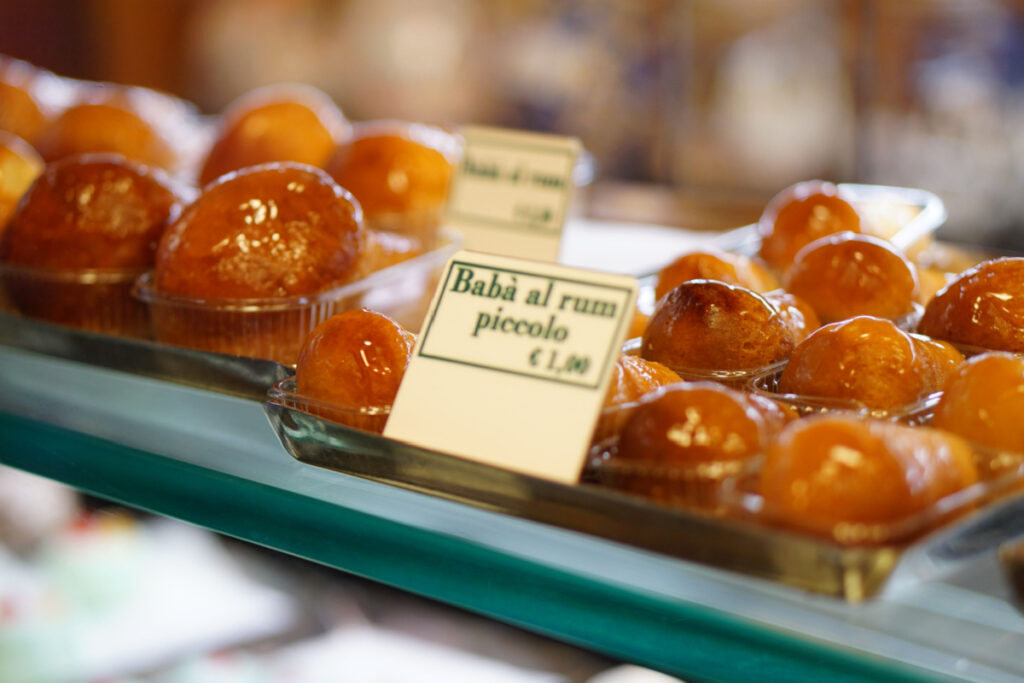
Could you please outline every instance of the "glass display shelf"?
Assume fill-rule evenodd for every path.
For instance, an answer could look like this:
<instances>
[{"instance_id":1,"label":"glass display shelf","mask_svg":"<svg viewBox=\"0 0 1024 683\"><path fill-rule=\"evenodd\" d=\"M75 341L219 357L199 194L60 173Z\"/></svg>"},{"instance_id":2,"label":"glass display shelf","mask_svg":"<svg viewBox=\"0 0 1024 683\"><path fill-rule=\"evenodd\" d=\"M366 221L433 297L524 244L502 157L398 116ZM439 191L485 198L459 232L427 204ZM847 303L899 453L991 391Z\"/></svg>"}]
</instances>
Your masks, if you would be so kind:
<instances>
[{"instance_id":1,"label":"glass display shelf","mask_svg":"<svg viewBox=\"0 0 1024 683\"><path fill-rule=\"evenodd\" d=\"M985 553L924 581L913 571L895 578L880 597L855 605L684 561L614 542L303 464L285 453L255 397L242 391L233 395L60 357L60 352L38 353L0 341L0 461L138 508L185 521L446 602L559 639L688 678L704 680L1019 680L1024 674L1024 616L1013 607L993 553Z\"/></svg>"}]
</instances>

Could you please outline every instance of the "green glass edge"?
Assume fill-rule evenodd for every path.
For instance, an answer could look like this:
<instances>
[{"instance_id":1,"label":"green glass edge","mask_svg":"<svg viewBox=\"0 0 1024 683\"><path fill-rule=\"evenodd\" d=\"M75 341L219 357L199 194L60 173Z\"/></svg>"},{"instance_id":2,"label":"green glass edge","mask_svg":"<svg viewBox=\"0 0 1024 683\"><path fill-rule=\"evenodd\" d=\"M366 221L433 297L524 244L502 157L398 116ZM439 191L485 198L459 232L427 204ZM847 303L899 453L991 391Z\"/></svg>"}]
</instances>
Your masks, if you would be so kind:
<instances>
[{"instance_id":1,"label":"green glass edge","mask_svg":"<svg viewBox=\"0 0 1024 683\"><path fill-rule=\"evenodd\" d=\"M190 523L448 603L570 643L687 678L711 681L927 681L944 680L924 670L860 655L757 626L716 610L685 603L670 603L490 550L459 538L420 530L344 507L125 446L110 441L0 411L0 462L123 504Z\"/></svg>"}]
</instances>

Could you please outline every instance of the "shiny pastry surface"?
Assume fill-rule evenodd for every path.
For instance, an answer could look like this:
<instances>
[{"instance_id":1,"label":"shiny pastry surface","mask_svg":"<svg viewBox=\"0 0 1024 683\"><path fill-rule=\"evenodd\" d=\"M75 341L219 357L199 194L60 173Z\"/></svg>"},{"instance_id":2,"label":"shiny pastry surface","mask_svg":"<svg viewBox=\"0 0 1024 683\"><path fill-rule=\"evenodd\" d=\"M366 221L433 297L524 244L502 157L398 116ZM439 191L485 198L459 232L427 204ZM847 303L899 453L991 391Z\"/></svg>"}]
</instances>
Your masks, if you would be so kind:
<instances>
[{"instance_id":1,"label":"shiny pastry surface","mask_svg":"<svg viewBox=\"0 0 1024 683\"><path fill-rule=\"evenodd\" d=\"M745 256L733 254L716 249L703 249L681 255L659 272L654 296L660 300L664 295L683 282L695 279L711 279L742 286L761 293L776 289L779 285L775 278L759 263Z\"/></svg>"},{"instance_id":2,"label":"shiny pastry surface","mask_svg":"<svg viewBox=\"0 0 1024 683\"><path fill-rule=\"evenodd\" d=\"M786 275L786 290L802 298L810 304L824 324L861 315L869 315L882 318L896 319L913 311L913 306L919 287L916 269L910 261L890 244L880 239L867 235L845 232L817 239L800 250Z\"/></svg>"},{"instance_id":3,"label":"shiny pastry surface","mask_svg":"<svg viewBox=\"0 0 1024 683\"><path fill-rule=\"evenodd\" d=\"M1 234L21 198L35 179L43 170L44 162L35 150L22 139L0 130L0 232Z\"/></svg>"},{"instance_id":4,"label":"shiny pastry surface","mask_svg":"<svg viewBox=\"0 0 1024 683\"><path fill-rule=\"evenodd\" d=\"M605 408L632 402L662 386L682 381L678 374L669 368L659 363L623 353L617 359L613 371L613 376L605 400Z\"/></svg>"},{"instance_id":5,"label":"shiny pastry surface","mask_svg":"<svg viewBox=\"0 0 1024 683\"><path fill-rule=\"evenodd\" d=\"M700 382L687 382L666 387L653 394L636 409L623 427L619 440L618 456L626 460L664 466L679 466L703 463L744 460L762 451L767 445L770 435L769 426L755 404L748 401L743 393L714 383Z\"/></svg>"},{"instance_id":6,"label":"shiny pastry surface","mask_svg":"<svg viewBox=\"0 0 1024 683\"><path fill-rule=\"evenodd\" d=\"M821 322L813 308L803 299L785 290L777 289L764 294L764 298L777 309L790 331L795 342L799 343L811 333L821 326Z\"/></svg>"},{"instance_id":7,"label":"shiny pastry surface","mask_svg":"<svg viewBox=\"0 0 1024 683\"><path fill-rule=\"evenodd\" d=\"M146 267L152 265L157 244L163 231L180 207L180 197L170 179L163 173L114 155L87 155L68 158L49 164L29 189L0 239L0 261L43 268L99 268Z\"/></svg>"},{"instance_id":8,"label":"shiny pastry surface","mask_svg":"<svg viewBox=\"0 0 1024 683\"><path fill-rule=\"evenodd\" d=\"M951 347L916 337L896 327L891 321L865 316L860 316L821 327L796 347L779 380L779 391L806 396L853 400L875 409L892 410L910 405L941 388L945 380L963 357Z\"/></svg>"},{"instance_id":9,"label":"shiny pastry surface","mask_svg":"<svg viewBox=\"0 0 1024 683\"><path fill-rule=\"evenodd\" d=\"M1024 358L1004 352L987 352L969 359L956 370L945 384L943 394L935 410L932 422L934 426L956 433L970 440L992 448L1024 454Z\"/></svg>"},{"instance_id":10,"label":"shiny pastry surface","mask_svg":"<svg viewBox=\"0 0 1024 683\"><path fill-rule=\"evenodd\" d=\"M45 160L54 161L69 156L88 153L116 153L136 162L169 170L174 169L180 161L177 153L168 141L139 112L132 109L130 99L110 94L104 101L92 101L74 105L67 109L42 132L38 139L37 148Z\"/></svg>"},{"instance_id":11,"label":"shiny pastry surface","mask_svg":"<svg viewBox=\"0 0 1024 683\"><path fill-rule=\"evenodd\" d=\"M730 370L763 367L787 358L796 344L789 320L763 296L741 287L712 280L693 280L680 284L661 299L643 335L641 356L660 362L674 369L701 369Z\"/></svg>"},{"instance_id":12,"label":"shiny pastry surface","mask_svg":"<svg viewBox=\"0 0 1024 683\"><path fill-rule=\"evenodd\" d=\"M798 251L810 242L827 235L845 231L857 233L863 232L860 216L854 207L842 194L836 185L822 181L807 181L785 189L769 203L758 224L758 230L762 239L760 255L768 264L780 270L785 270L791 265Z\"/></svg>"},{"instance_id":13,"label":"shiny pastry surface","mask_svg":"<svg viewBox=\"0 0 1024 683\"><path fill-rule=\"evenodd\" d=\"M977 480L972 451L962 438L938 430L906 426L891 422L832 415L805 418L789 424L769 449L761 471L759 486L767 511L778 520L794 527L822 533L843 535L837 524L873 524L894 522L925 509L943 497L972 484Z\"/></svg>"},{"instance_id":14,"label":"shiny pastry surface","mask_svg":"<svg viewBox=\"0 0 1024 683\"><path fill-rule=\"evenodd\" d=\"M205 185L226 173L250 166L279 161L288 161L323 167L334 152L336 145L350 134L351 126L340 110L326 94L312 87L295 85L276 85L258 89L244 95L229 106L225 112L219 133L207 155L199 175L200 186Z\"/></svg>"},{"instance_id":15,"label":"shiny pastry surface","mask_svg":"<svg viewBox=\"0 0 1024 683\"><path fill-rule=\"evenodd\" d=\"M394 124L376 126L357 131L349 141L341 145L327 166L327 170L341 186L349 190L358 200L369 218L379 213L412 211L438 208L445 202L453 169L453 154L451 137L441 131L413 124Z\"/></svg>"},{"instance_id":16,"label":"shiny pastry surface","mask_svg":"<svg viewBox=\"0 0 1024 683\"><path fill-rule=\"evenodd\" d=\"M358 262L366 238L358 204L323 172L312 167L287 163L277 163L248 168L222 177L206 189L165 232L158 248L154 285L161 292L192 297L234 298L276 298L315 293L348 282L359 275Z\"/></svg>"},{"instance_id":17,"label":"shiny pastry surface","mask_svg":"<svg viewBox=\"0 0 1024 683\"><path fill-rule=\"evenodd\" d=\"M985 261L965 271L941 291L927 304L917 330L923 334L952 342L995 350L1024 351L1024 258L1014 257Z\"/></svg>"},{"instance_id":18,"label":"shiny pastry surface","mask_svg":"<svg viewBox=\"0 0 1024 683\"><path fill-rule=\"evenodd\" d=\"M299 354L296 370L297 389L300 394L336 404L340 407L353 408L380 406L390 406L398 390L414 345L414 337L388 316L365 309L353 309L331 317L316 327L306 339Z\"/></svg>"}]
</instances>

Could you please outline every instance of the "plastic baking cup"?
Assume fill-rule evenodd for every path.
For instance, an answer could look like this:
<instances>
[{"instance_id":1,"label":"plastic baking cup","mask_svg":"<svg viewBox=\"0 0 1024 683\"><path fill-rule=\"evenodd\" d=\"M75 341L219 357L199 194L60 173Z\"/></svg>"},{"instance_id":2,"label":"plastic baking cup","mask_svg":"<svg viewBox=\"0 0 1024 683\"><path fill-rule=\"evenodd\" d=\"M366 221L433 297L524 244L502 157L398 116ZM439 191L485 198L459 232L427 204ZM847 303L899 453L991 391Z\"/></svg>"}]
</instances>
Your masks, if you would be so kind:
<instances>
[{"instance_id":1,"label":"plastic baking cup","mask_svg":"<svg viewBox=\"0 0 1024 683\"><path fill-rule=\"evenodd\" d=\"M148 337L150 332L147 308L131 296L133 283L145 269L138 268L86 269L40 268L10 264L1 264L0 272L9 303L23 315L53 323L115 335L138 337Z\"/></svg>"},{"instance_id":2,"label":"plastic baking cup","mask_svg":"<svg viewBox=\"0 0 1024 683\"><path fill-rule=\"evenodd\" d=\"M197 298L164 293L154 288L151 272L144 273L135 283L133 294L148 306L156 340L163 343L229 354L269 359L288 365L295 363L304 340L317 325L333 315L350 309L364 307L390 316L408 330L415 331L420 327L442 266L457 248L457 241L449 236L445 244L414 258L372 273L357 281L312 295L274 298L244 299Z\"/></svg>"}]
</instances>

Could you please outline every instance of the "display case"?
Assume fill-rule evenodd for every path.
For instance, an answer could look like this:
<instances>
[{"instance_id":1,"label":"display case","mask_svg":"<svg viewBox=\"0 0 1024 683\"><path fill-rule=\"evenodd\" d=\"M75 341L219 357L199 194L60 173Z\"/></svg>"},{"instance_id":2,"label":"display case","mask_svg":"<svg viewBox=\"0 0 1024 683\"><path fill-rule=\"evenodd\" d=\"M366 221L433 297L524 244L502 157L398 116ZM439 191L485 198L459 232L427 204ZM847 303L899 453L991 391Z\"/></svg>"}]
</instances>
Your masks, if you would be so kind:
<instances>
[{"instance_id":1,"label":"display case","mask_svg":"<svg viewBox=\"0 0 1024 683\"><path fill-rule=\"evenodd\" d=\"M704 680L1017 680L1024 675L1024 620L1000 571L993 539L1024 533L1024 519L1017 514L957 539L942 553L908 552L879 594L856 604L705 564L703 558L631 542L628 533L616 537L487 504L469 504L414 485L404 487L306 464L288 454L264 413L266 390L290 371L273 363L210 356L144 342L123 342L6 315L0 321L0 461L115 501L194 524L455 605L571 643L688 678ZM626 232L666 250L708 241L707 235L652 227L587 223L573 225L565 244L587 244L587 254L571 249L565 260L602 265L600 244L622 244ZM715 533L690 526L680 534Z\"/></svg>"}]
</instances>

